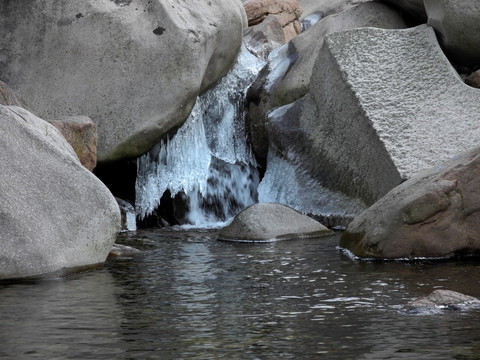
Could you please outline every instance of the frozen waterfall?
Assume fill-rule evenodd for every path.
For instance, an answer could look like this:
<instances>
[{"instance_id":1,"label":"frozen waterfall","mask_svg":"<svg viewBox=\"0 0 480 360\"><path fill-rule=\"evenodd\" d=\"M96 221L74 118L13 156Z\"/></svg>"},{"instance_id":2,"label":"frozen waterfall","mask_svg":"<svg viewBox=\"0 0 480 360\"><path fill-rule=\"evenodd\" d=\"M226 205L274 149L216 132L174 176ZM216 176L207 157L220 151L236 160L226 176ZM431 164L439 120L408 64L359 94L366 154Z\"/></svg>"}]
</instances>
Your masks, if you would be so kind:
<instances>
[{"instance_id":1,"label":"frozen waterfall","mask_svg":"<svg viewBox=\"0 0 480 360\"><path fill-rule=\"evenodd\" d=\"M322 223L331 226L343 224L344 219L351 219L359 213L368 208L361 200L352 198L339 192L330 190L324 187L316 180L311 177L299 166L295 164L295 157L293 153L288 154L289 158L288 160L277 155L271 148L268 154L266 173L258 187L259 202L276 202L285 204L301 212L320 218Z\"/></svg>"},{"instance_id":2,"label":"frozen waterfall","mask_svg":"<svg viewBox=\"0 0 480 360\"><path fill-rule=\"evenodd\" d=\"M154 212L160 204L162 196L168 191L172 198L181 193L186 194L186 217L184 221L195 226L206 226L227 220L245 207L257 201L257 188L259 179L254 158L250 146L247 142L245 128L244 98L247 89L255 79L264 62L252 55L243 47L236 64L217 86L198 97L197 101L188 119L172 138L158 144L137 161L136 206L137 217L143 219Z\"/></svg>"}]
</instances>

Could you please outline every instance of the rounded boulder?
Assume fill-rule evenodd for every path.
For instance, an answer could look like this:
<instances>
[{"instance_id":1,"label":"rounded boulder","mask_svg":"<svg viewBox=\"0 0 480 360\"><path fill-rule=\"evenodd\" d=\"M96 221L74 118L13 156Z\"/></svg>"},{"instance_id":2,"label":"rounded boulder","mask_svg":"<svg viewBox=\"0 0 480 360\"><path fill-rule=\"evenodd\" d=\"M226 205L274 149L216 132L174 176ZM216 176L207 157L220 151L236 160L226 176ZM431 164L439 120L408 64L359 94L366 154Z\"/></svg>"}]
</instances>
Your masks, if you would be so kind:
<instances>
[{"instance_id":1,"label":"rounded boulder","mask_svg":"<svg viewBox=\"0 0 480 360\"><path fill-rule=\"evenodd\" d=\"M117 161L138 156L146 152L165 135L180 126L189 115L198 94L213 85L228 72L241 46L243 29L247 23L245 12L240 0L213 1L159 0L93 0L60 2L51 0L27 1L1 1L0 4L0 53L0 77L34 113L44 119L50 119L81 114L90 117L98 127L98 161L102 163Z\"/></svg>"},{"instance_id":2,"label":"rounded boulder","mask_svg":"<svg viewBox=\"0 0 480 360\"><path fill-rule=\"evenodd\" d=\"M298 238L311 238L331 235L333 232L315 220L285 205L274 203L258 203L248 207L235 216L231 224L221 229L218 239L225 241L252 242L268 242L278 240L284 240Z\"/></svg>"}]
</instances>

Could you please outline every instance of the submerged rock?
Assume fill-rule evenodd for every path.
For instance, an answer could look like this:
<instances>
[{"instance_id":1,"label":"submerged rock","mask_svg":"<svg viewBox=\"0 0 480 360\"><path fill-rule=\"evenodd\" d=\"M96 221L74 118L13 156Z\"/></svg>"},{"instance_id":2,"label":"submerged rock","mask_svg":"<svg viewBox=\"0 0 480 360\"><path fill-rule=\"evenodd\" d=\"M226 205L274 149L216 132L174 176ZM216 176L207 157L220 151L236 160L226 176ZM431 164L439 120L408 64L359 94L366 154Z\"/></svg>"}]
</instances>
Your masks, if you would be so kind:
<instances>
[{"instance_id":1,"label":"submerged rock","mask_svg":"<svg viewBox=\"0 0 480 360\"><path fill-rule=\"evenodd\" d=\"M231 224L223 228L219 234L218 239L226 241L255 242L265 242L298 238L310 238L323 236L327 236L334 233L323 225L305 215L302 214L287 206L281 204L267 203L258 203L248 207L235 216Z\"/></svg>"},{"instance_id":2,"label":"submerged rock","mask_svg":"<svg viewBox=\"0 0 480 360\"><path fill-rule=\"evenodd\" d=\"M142 253L143 252L139 250L130 246L125 245L121 244L118 244L114 243L109 253L108 257L110 258L121 257L137 255Z\"/></svg>"},{"instance_id":3,"label":"submerged rock","mask_svg":"<svg viewBox=\"0 0 480 360\"><path fill-rule=\"evenodd\" d=\"M451 58L459 64L475 66L480 65L480 2L477 0L424 0L426 11L428 15L428 24L434 27L439 35L442 44Z\"/></svg>"},{"instance_id":4,"label":"submerged rock","mask_svg":"<svg viewBox=\"0 0 480 360\"><path fill-rule=\"evenodd\" d=\"M53 120L48 120L48 122L57 128L73 148L83 166L84 166L91 171L96 167L97 159L97 135L96 126L90 118L83 116L67 116Z\"/></svg>"},{"instance_id":5,"label":"submerged rock","mask_svg":"<svg viewBox=\"0 0 480 360\"><path fill-rule=\"evenodd\" d=\"M419 298L410 302L404 307L403 311L410 314L430 314L438 312L441 310L466 310L480 307L480 300L474 297L453 291L440 289L434 291L428 296Z\"/></svg>"},{"instance_id":6,"label":"submerged rock","mask_svg":"<svg viewBox=\"0 0 480 360\"><path fill-rule=\"evenodd\" d=\"M8 107L0 106L0 195L0 244L2 251L0 257L0 280L39 277L57 276L80 269L96 266L104 262L120 229L120 214L118 206L112 194L92 173L82 166L72 148L56 128L22 108L13 106Z\"/></svg>"},{"instance_id":7,"label":"submerged rock","mask_svg":"<svg viewBox=\"0 0 480 360\"><path fill-rule=\"evenodd\" d=\"M146 152L162 137L183 123L194 105L197 95L217 82L229 70L241 46L243 30L247 23L244 8L240 0L213 1L207 0L188 1L144 0L124 2L105 0L66 1L41 0L33 2L20 0L0 2L0 77L33 112L46 119L53 119L61 116L82 114L91 118L98 127L98 162L109 162L138 156Z\"/></svg>"},{"instance_id":8,"label":"submerged rock","mask_svg":"<svg viewBox=\"0 0 480 360\"><path fill-rule=\"evenodd\" d=\"M341 236L340 246L349 250L356 256L364 258L406 258L445 257L453 255L480 255L480 192L480 147L459 156L454 160L419 174L395 188L355 219Z\"/></svg>"}]
</instances>

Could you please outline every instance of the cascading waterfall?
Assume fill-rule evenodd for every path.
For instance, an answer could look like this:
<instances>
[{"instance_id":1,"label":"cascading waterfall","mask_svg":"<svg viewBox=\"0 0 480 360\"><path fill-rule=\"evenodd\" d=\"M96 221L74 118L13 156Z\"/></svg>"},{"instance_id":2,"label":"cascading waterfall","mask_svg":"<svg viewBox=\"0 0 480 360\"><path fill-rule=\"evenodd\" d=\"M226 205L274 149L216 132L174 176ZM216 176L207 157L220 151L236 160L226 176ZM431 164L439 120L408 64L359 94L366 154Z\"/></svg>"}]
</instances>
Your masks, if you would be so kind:
<instances>
[{"instance_id":1,"label":"cascading waterfall","mask_svg":"<svg viewBox=\"0 0 480 360\"><path fill-rule=\"evenodd\" d=\"M199 97L188 119L172 138L159 143L137 161L136 201L136 213L140 220L153 213L160 204L162 196L168 190L172 198L181 192L186 195L188 209L185 221L195 226L207 226L226 221L245 207L257 201L257 189L259 178L251 148L246 139L245 124L244 99L246 91L256 77L264 62L252 55L243 46L237 62L225 77L215 87Z\"/></svg>"}]
</instances>

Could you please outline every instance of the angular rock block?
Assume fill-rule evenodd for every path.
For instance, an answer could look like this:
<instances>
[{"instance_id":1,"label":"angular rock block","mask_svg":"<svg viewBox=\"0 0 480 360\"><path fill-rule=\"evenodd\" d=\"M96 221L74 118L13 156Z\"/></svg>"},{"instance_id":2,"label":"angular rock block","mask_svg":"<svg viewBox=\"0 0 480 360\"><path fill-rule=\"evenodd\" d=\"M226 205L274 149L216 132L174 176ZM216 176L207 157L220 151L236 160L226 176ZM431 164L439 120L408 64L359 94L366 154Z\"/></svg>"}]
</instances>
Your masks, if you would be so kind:
<instances>
[{"instance_id":1,"label":"angular rock block","mask_svg":"<svg viewBox=\"0 0 480 360\"><path fill-rule=\"evenodd\" d=\"M13 106L0 106L0 195L0 245L1 249L0 264L0 280L39 277L57 276L80 269L96 266L104 262L120 229L120 211L115 199L105 185L89 171L82 166L72 148L56 128L22 108Z\"/></svg>"},{"instance_id":2,"label":"angular rock block","mask_svg":"<svg viewBox=\"0 0 480 360\"><path fill-rule=\"evenodd\" d=\"M319 21L309 29L285 45L271 53L268 59L268 67L260 75L248 92L249 107L248 118L251 138L254 151L262 164L265 160L267 155L268 141L265 128L266 114L273 108L291 103L308 93L311 76L315 61L322 46L325 36L331 33L360 27L399 28L405 28L406 24L398 13L387 6L379 3L368 2L356 6L352 6L343 12L325 17Z\"/></svg>"},{"instance_id":3,"label":"angular rock block","mask_svg":"<svg viewBox=\"0 0 480 360\"><path fill-rule=\"evenodd\" d=\"M326 39L315 64L310 84L310 93L305 97L301 112L299 125L305 135L299 145L291 143L291 149L299 155L299 160L315 178L320 179L329 187L364 200L368 204L372 204L391 189L420 171L445 161L453 156L477 145L480 137L480 113L477 108L480 101L480 91L465 85L448 61L440 48L433 29L426 25L405 30L387 30L371 28L358 29L330 34Z\"/></svg>"},{"instance_id":4,"label":"angular rock block","mask_svg":"<svg viewBox=\"0 0 480 360\"><path fill-rule=\"evenodd\" d=\"M64 1L44 0L34 1L19 0L15 1L0 1L0 64L0 77L33 112L44 119L54 119L61 116L82 114L91 118L98 127L98 162L110 162L135 157L145 153L167 133L179 127L189 115L198 94L216 83L230 68L241 46L243 30L247 23L244 9L240 0L213 1L163 0L114 1L106 0Z\"/></svg>"},{"instance_id":5,"label":"angular rock block","mask_svg":"<svg viewBox=\"0 0 480 360\"><path fill-rule=\"evenodd\" d=\"M321 224L305 215L304 215L285 205L272 203L258 203L248 207L235 216L231 224L220 230L218 239L225 241L254 242L265 242L298 238L310 238L330 235L334 233Z\"/></svg>"},{"instance_id":6,"label":"angular rock block","mask_svg":"<svg viewBox=\"0 0 480 360\"><path fill-rule=\"evenodd\" d=\"M465 65L476 66L480 65L480 2L477 0L423 0L428 17L428 24L434 27L439 34L442 43L451 58L460 64Z\"/></svg>"},{"instance_id":7,"label":"angular rock block","mask_svg":"<svg viewBox=\"0 0 480 360\"><path fill-rule=\"evenodd\" d=\"M90 118L83 116L67 116L60 119L48 120L48 122L57 128L65 138L74 150L83 166L84 166L91 171L95 168L97 161L97 136L96 127Z\"/></svg>"},{"instance_id":8,"label":"angular rock block","mask_svg":"<svg viewBox=\"0 0 480 360\"><path fill-rule=\"evenodd\" d=\"M446 257L454 255L480 254L480 206L480 147L462 154L456 159L419 174L395 188L364 212L354 219L342 235L340 245L359 257L365 258L394 259L401 258L406 259L432 257Z\"/></svg>"}]
</instances>

